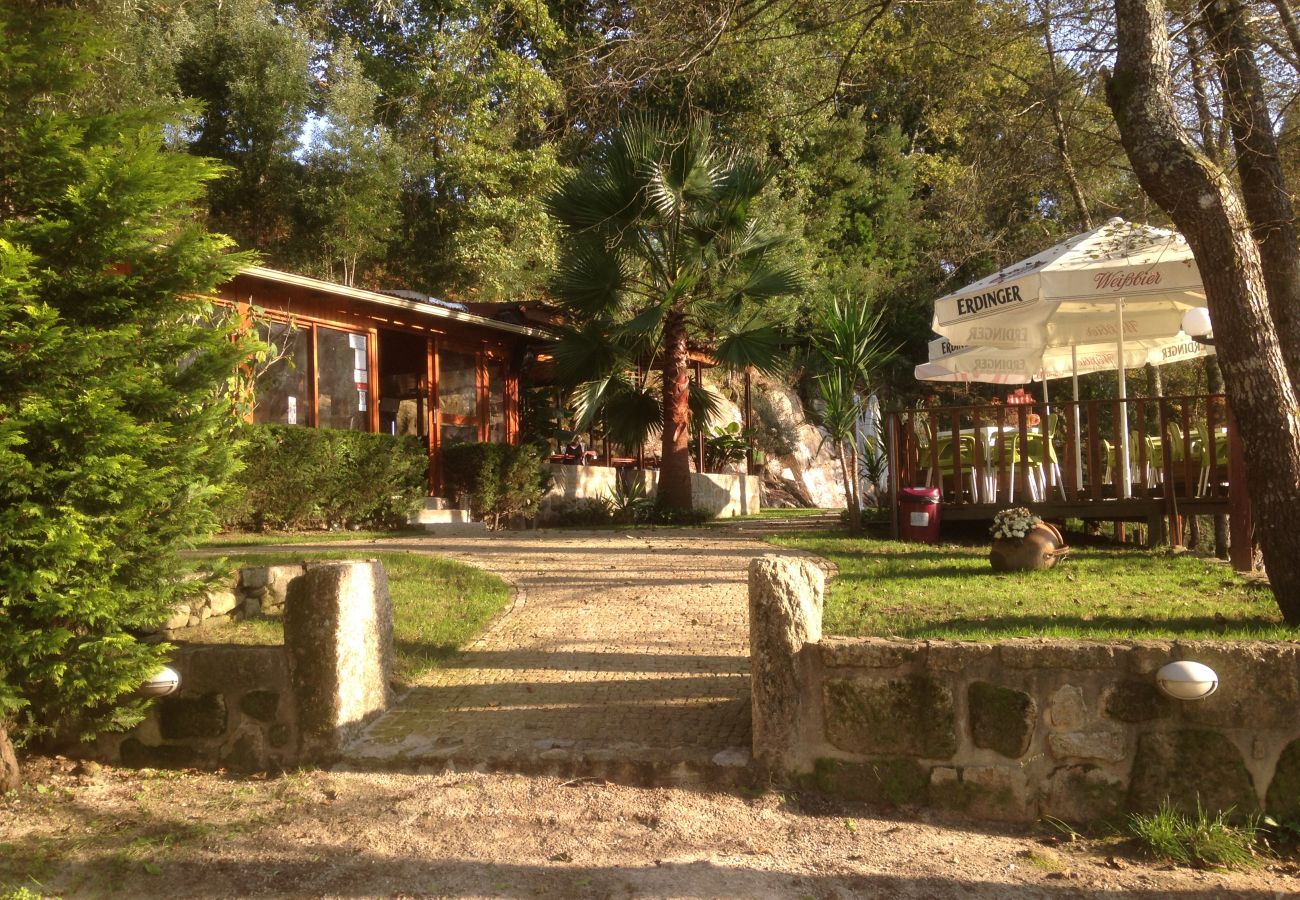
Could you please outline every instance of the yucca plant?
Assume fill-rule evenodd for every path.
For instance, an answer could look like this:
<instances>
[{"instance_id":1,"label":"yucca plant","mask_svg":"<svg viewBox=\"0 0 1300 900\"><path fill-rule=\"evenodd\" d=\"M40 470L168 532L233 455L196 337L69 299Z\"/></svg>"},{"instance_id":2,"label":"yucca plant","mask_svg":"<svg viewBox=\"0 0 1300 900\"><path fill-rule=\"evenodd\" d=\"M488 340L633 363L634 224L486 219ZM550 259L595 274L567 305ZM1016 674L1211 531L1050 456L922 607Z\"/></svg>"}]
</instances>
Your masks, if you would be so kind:
<instances>
[{"instance_id":1,"label":"yucca plant","mask_svg":"<svg viewBox=\"0 0 1300 900\"><path fill-rule=\"evenodd\" d=\"M689 379L691 341L706 345L722 366L772 372L778 368L780 336L768 301L800 292L805 282L802 272L782 255L789 238L768 226L756 206L770 175L765 165L715 146L708 123L698 120L677 128L649 118L631 122L610 136L588 164L547 198L548 208L564 234L563 254L552 285L556 296L575 320L554 349L557 374L575 390L576 429L582 431L601 418L612 438L632 447L661 431L663 444L658 503L670 509L692 510L689 445L692 419L702 428L717 401Z\"/></svg>"},{"instance_id":2,"label":"yucca plant","mask_svg":"<svg viewBox=\"0 0 1300 900\"><path fill-rule=\"evenodd\" d=\"M814 338L814 345L830 371L816 380L823 403L822 426L836 448L842 471L851 528L858 531L862 526L862 506L858 475L860 469L856 428L864 409L864 398L877 374L896 354L898 348L888 344L880 313L867 302L841 301L837 298L819 319L820 331Z\"/></svg>"}]
</instances>

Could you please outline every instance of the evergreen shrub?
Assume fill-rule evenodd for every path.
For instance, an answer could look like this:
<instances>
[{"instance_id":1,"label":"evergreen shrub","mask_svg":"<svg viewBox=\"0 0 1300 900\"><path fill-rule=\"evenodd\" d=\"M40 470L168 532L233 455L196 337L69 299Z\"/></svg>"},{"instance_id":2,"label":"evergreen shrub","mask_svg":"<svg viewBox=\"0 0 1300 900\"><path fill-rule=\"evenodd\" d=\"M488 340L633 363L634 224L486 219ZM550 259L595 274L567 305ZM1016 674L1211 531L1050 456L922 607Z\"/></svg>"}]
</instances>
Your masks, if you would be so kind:
<instances>
[{"instance_id":1,"label":"evergreen shrub","mask_svg":"<svg viewBox=\"0 0 1300 900\"><path fill-rule=\"evenodd\" d=\"M406 524L408 516L427 493L427 453L422 439L415 437L280 425L254 425L245 427L243 467L231 496L220 512L225 526L250 530L300 530L334 528L392 528Z\"/></svg>"},{"instance_id":2,"label":"evergreen shrub","mask_svg":"<svg viewBox=\"0 0 1300 900\"><path fill-rule=\"evenodd\" d=\"M441 473L443 492L451 499L462 506L467 503L474 516L488 522L491 527L498 528L504 521L516 516L531 516L536 514L541 499L549 485L550 476L543 464L542 452L534 445L513 445L491 442L454 444L443 449L441 455Z\"/></svg>"},{"instance_id":3,"label":"evergreen shrub","mask_svg":"<svg viewBox=\"0 0 1300 900\"><path fill-rule=\"evenodd\" d=\"M207 185L222 172L214 163L167 149L167 134L187 127L180 110L137 109L104 114L86 100L88 83L109 51L74 5L0 4L0 277L0 674L0 727L25 744L83 739L139 723L146 705L136 689L165 663L169 647L140 637L166 619L173 606L204 589L179 554L216 528L214 506L235 468L241 373L254 348L208 297L253 257L229 252L230 240L206 232L195 211Z\"/></svg>"}]
</instances>

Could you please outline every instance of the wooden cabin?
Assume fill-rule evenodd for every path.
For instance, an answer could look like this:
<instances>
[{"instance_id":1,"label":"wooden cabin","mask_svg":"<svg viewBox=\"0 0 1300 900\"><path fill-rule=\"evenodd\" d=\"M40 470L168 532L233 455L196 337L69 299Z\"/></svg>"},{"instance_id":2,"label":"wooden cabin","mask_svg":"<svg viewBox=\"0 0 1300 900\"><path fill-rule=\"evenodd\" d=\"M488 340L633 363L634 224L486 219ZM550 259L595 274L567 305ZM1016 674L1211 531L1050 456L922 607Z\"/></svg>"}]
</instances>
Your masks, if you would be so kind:
<instances>
[{"instance_id":1,"label":"wooden cabin","mask_svg":"<svg viewBox=\"0 0 1300 900\"><path fill-rule=\"evenodd\" d=\"M258 379L254 422L423 436L428 445L430 495L438 495L440 449L450 444L475 441L517 442L519 433L519 372L529 348L550 339L549 332L520 322L518 316L492 317L481 304L473 312L466 306L407 291L374 292L262 267L247 267L219 290L219 297L248 316L262 338L283 354Z\"/></svg>"}]
</instances>

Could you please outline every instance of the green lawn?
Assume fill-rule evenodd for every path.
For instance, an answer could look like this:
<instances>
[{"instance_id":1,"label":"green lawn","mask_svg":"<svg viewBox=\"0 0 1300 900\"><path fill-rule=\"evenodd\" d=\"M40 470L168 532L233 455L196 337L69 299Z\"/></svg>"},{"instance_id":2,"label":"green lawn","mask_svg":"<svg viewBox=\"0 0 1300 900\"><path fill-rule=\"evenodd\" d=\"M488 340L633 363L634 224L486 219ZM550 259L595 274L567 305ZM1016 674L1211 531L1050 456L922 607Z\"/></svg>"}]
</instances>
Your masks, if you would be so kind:
<instances>
[{"instance_id":1,"label":"green lawn","mask_svg":"<svg viewBox=\"0 0 1300 900\"><path fill-rule=\"evenodd\" d=\"M726 523L740 521L758 521L776 519L798 518L842 513L843 509L809 508L767 508L755 513L717 519L712 521L718 523Z\"/></svg>"},{"instance_id":2,"label":"green lawn","mask_svg":"<svg viewBox=\"0 0 1300 900\"><path fill-rule=\"evenodd\" d=\"M934 547L827 533L769 537L771 543L813 552L838 564L841 573L829 585L823 630L831 635L966 639L998 639L1021 636L1093 638L1212 638L1298 640L1300 632L1284 626L1268 586L1240 578L1225 564L1200 557L1130 549L1076 548L1066 562L1045 573L995 574L988 564L987 547L946 544Z\"/></svg>"},{"instance_id":3,"label":"green lawn","mask_svg":"<svg viewBox=\"0 0 1300 900\"><path fill-rule=\"evenodd\" d=\"M344 541L376 540L408 537L427 536L428 532L421 528L407 528L391 531L333 531L249 533L243 532L225 532L216 534L198 545L200 549L310 543L326 543Z\"/></svg>"},{"instance_id":4,"label":"green lawn","mask_svg":"<svg viewBox=\"0 0 1300 900\"><path fill-rule=\"evenodd\" d=\"M395 678L410 683L437 666L482 629L492 615L504 607L509 599L509 588L500 578L462 563L421 554L398 552L365 554L381 561L387 570L394 609ZM283 631L280 619L268 618L208 625L187 633L186 641L229 643L282 643ZM226 557L230 566L293 564L306 560L357 558L357 552L342 551L299 553L254 553Z\"/></svg>"}]
</instances>

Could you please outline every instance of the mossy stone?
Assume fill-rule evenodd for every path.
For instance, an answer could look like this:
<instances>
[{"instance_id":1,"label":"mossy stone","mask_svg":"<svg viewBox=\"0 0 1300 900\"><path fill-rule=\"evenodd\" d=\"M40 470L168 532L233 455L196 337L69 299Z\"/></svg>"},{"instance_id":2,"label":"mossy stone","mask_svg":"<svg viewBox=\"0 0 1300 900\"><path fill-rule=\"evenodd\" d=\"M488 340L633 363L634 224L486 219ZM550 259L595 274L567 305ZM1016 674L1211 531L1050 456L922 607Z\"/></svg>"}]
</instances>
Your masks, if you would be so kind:
<instances>
[{"instance_id":1,"label":"mossy stone","mask_svg":"<svg viewBox=\"0 0 1300 900\"><path fill-rule=\"evenodd\" d=\"M1153 680L1128 679L1117 684L1107 695L1104 702L1104 711L1107 716L1122 722L1133 723L1149 721L1169 717L1174 712L1174 701L1163 694Z\"/></svg>"},{"instance_id":2,"label":"mossy stone","mask_svg":"<svg viewBox=\"0 0 1300 900\"><path fill-rule=\"evenodd\" d=\"M181 740L201 738L216 738L224 735L228 723L226 703L223 695L213 693L194 696L183 696L166 698L159 702L159 718L162 737L169 740Z\"/></svg>"},{"instance_id":3,"label":"mossy stone","mask_svg":"<svg viewBox=\"0 0 1300 900\"><path fill-rule=\"evenodd\" d=\"M842 750L869 755L908 756L932 759L948 759L957 749L956 725L952 690L946 685L925 675L888 679L859 677L827 680L824 684L823 702L828 742Z\"/></svg>"},{"instance_id":4,"label":"mossy stone","mask_svg":"<svg viewBox=\"0 0 1300 900\"><path fill-rule=\"evenodd\" d=\"M815 783L819 790L849 800L898 806L923 805L928 800L929 773L916 760L901 758L889 758L860 763L819 757L815 765Z\"/></svg>"},{"instance_id":5,"label":"mossy stone","mask_svg":"<svg viewBox=\"0 0 1300 900\"><path fill-rule=\"evenodd\" d=\"M261 722L269 722L274 721L279 704L280 695L276 692L259 689L247 692L240 699L240 708L243 713Z\"/></svg>"},{"instance_id":6,"label":"mossy stone","mask_svg":"<svg viewBox=\"0 0 1300 900\"><path fill-rule=\"evenodd\" d=\"M1146 813L1155 811L1166 798L1175 808L1188 813L1196 813L1198 804L1211 815L1232 810L1234 817L1243 818L1257 811L1259 804L1250 775L1236 746L1220 733L1196 728L1176 731L1146 733L1139 736L1130 782L1128 804L1131 811Z\"/></svg>"},{"instance_id":7,"label":"mossy stone","mask_svg":"<svg viewBox=\"0 0 1300 900\"><path fill-rule=\"evenodd\" d=\"M1269 785L1266 795L1266 806L1268 813L1280 822L1293 822L1300 823L1300 739L1287 744L1280 755L1273 778Z\"/></svg>"},{"instance_id":8,"label":"mossy stone","mask_svg":"<svg viewBox=\"0 0 1300 900\"><path fill-rule=\"evenodd\" d=\"M1033 734L1037 717L1037 706L1033 698L1024 692L984 682L973 682L968 689L968 701L971 736L975 746L993 750L1008 758L1015 759L1021 757L1028 750Z\"/></svg>"}]
</instances>

